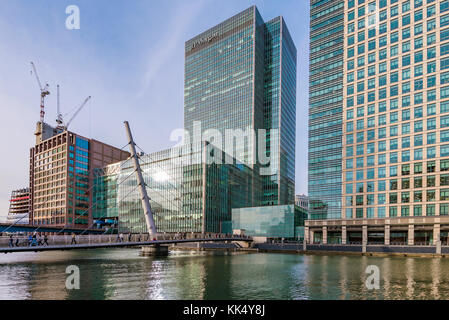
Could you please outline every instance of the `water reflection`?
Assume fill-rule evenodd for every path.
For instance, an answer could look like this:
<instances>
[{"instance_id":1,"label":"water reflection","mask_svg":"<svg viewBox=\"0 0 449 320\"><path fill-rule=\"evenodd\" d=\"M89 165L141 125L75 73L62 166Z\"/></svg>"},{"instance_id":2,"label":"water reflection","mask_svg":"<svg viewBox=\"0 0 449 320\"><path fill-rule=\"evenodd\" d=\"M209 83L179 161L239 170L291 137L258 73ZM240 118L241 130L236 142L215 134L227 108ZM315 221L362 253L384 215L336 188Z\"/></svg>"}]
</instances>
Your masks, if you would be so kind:
<instances>
[{"instance_id":1,"label":"water reflection","mask_svg":"<svg viewBox=\"0 0 449 320\"><path fill-rule=\"evenodd\" d=\"M441 260L439 259L433 259L431 263L431 274L433 275L432 280L431 290L432 298L435 299L440 299L439 289L441 268Z\"/></svg>"},{"instance_id":2,"label":"water reflection","mask_svg":"<svg viewBox=\"0 0 449 320\"><path fill-rule=\"evenodd\" d=\"M449 260L436 258L366 257L359 256L275 254L216 253L198 252L175 252L166 257L141 257L138 250L101 250L70 252L53 252L10 255L0 256L0 299L200 299L418 299L449 299L449 275L443 271L449 267ZM81 273L81 290L65 290L66 275L65 270L68 265L78 265ZM369 265L378 265L380 272L380 290L369 290L364 283L369 275L364 272Z\"/></svg>"}]
</instances>

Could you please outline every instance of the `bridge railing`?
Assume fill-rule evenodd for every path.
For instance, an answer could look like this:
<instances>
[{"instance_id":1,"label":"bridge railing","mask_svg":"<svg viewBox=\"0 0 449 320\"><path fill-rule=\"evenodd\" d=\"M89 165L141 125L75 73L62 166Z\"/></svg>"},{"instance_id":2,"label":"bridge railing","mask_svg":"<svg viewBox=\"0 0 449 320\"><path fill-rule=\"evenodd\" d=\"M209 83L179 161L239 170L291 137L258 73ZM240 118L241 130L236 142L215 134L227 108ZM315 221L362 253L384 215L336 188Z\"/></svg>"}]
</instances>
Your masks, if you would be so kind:
<instances>
[{"instance_id":1,"label":"bridge railing","mask_svg":"<svg viewBox=\"0 0 449 320\"><path fill-rule=\"evenodd\" d=\"M77 244L82 244L105 243L111 243L116 242L117 235L77 235L75 238ZM72 235L47 235L48 245L70 245L72 242ZM28 236L14 236L12 239L13 246L29 246L30 242ZM0 247L5 247L10 246L10 237L4 236L0 238ZM36 236L36 242L41 245L44 245L44 236Z\"/></svg>"},{"instance_id":2,"label":"bridge railing","mask_svg":"<svg viewBox=\"0 0 449 320\"><path fill-rule=\"evenodd\" d=\"M145 242L153 240L146 234L123 234L123 237L120 237L120 234L114 234L110 235L75 235L76 244L91 244L110 243L133 242ZM233 238L238 240L243 239L250 239L250 237L242 236L218 234L208 234L204 235L198 234L192 234L159 234L157 238L161 240L199 239L208 239ZM47 238L48 245L52 246L55 245L72 245L72 235L49 235ZM17 235L12 237L12 245L22 247L30 245L30 241L28 236ZM6 247L10 246L10 236L0 236L0 247ZM35 237L38 245L44 245L44 236L43 235Z\"/></svg>"}]
</instances>

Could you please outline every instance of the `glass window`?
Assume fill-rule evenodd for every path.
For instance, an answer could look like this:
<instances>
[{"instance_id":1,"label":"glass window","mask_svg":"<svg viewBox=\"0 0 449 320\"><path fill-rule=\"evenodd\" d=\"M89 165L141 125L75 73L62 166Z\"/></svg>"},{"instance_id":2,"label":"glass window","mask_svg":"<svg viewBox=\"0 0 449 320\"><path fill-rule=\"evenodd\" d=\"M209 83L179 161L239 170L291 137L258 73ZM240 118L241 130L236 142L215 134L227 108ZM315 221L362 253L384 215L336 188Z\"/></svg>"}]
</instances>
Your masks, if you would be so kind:
<instances>
[{"instance_id":1,"label":"glass window","mask_svg":"<svg viewBox=\"0 0 449 320\"><path fill-rule=\"evenodd\" d=\"M449 215L449 204L445 203L446 204L440 204L440 215Z\"/></svg>"},{"instance_id":2,"label":"glass window","mask_svg":"<svg viewBox=\"0 0 449 320\"><path fill-rule=\"evenodd\" d=\"M397 207L389 207L389 216L392 217L397 217Z\"/></svg>"},{"instance_id":3,"label":"glass window","mask_svg":"<svg viewBox=\"0 0 449 320\"><path fill-rule=\"evenodd\" d=\"M426 199L428 202L435 201L436 199L436 191L434 190L427 190L426 193Z\"/></svg>"},{"instance_id":4,"label":"glass window","mask_svg":"<svg viewBox=\"0 0 449 320\"><path fill-rule=\"evenodd\" d=\"M403 137L402 140L402 148L409 148L410 146L410 137Z\"/></svg>"},{"instance_id":5,"label":"glass window","mask_svg":"<svg viewBox=\"0 0 449 320\"><path fill-rule=\"evenodd\" d=\"M441 189L440 192L440 200L445 201L449 200L449 189Z\"/></svg>"},{"instance_id":6,"label":"glass window","mask_svg":"<svg viewBox=\"0 0 449 320\"><path fill-rule=\"evenodd\" d=\"M443 174L441 175L440 176L440 185L443 186L448 186L449 184L449 174Z\"/></svg>"},{"instance_id":7,"label":"glass window","mask_svg":"<svg viewBox=\"0 0 449 320\"><path fill-rule=\"evenodd\" d=\"M436 113L436 104L435 103L427 105L427 116L435 115Z\"/></svg>"},{"instance_id":8,"label":"glass window","mask_svg":"<svg viewBox=\"0 0 449 320\"><path fill-rule=\"evenodd\" d=\"M426 205L426 216L435 216L435 205L433 204L430 204Z\"/></svg>"},{"instance_id":9,"label":"glass window","mask_svg":"<svg viewBox=\"0 0 449 320\"><path fill-rule=\"evenodd\" d=\"M414 152L414 160L422 160L423 158L423 153L422 149L415 149Z\"/></svg>"},{"instance_id":10,"label":"glass window","mask_svg":"<svg viewBox=\"0 0 449 320\"><path fill-rule=\"evenodd\" d=\"M427 164L427 173L431 173L435 172L435 169L436 165L435 161L428 161Z\"/></svg>"},{"instance_id":11,"label":"glass window","mask_svg":"<svg viewBox=\"0 0 449 320\"><path fill-rule=\"evenodd\" d=\"M401 202L404 203L409 203L410 201L410 192L402 192L401 195Z\"/></svg>"},{"instance_id":12,"label":"glass window","mask_svg":"<svg viewBox=\"0 0 449 320\"><path fill-rule=\"evenodd\" d=\"M402 217L406 217L409 216L409 206L402 206L401 209L401 215Z\"/></svg>"},{"instance_id":13,"label":"glass window","mask_svg":"<svg viewBox=\"0 0 449 320\"><path fill-rule=\"evenodd\" d=\"M434 132L430 132L432 133L428 133L427 136L427 144L435 144L436 142L436 133Z\"/></svg>"},{"instance_id":14,"label":"glass window","mask_svg":"<svg viewBox=\"0 0 449 320\"><path fill-rule=\"evenodd\" d=\"M416 206L415 204L414 209L414 216L422 216L422 206ZM415 201L418 202L422 202L420 201Z\"/></svg>"}]
</instances>

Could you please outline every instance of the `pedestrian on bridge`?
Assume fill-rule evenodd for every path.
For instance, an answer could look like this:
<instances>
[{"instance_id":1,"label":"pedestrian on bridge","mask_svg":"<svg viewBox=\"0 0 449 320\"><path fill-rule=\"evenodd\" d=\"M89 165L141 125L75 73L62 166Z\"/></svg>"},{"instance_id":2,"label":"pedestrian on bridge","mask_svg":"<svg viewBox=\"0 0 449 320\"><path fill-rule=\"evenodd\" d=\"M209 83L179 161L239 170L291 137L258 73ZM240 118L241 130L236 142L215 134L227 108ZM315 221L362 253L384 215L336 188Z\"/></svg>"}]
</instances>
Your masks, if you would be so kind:
<instances>
[{"instance_id":1,"label":"pedestrian on bridge","mask_svg":"<svg viewBox=\"0 0 449 320\"><path fill-rule=\"evenodd\" d=\"M131 242L132 238L132 234L130 233L129 232L128 238L128 242Z\"/></svg>"},{"instance_id":2,"label":"pedestrian on bridge","mask_svg":"<svg viewBox=\"0 0 449 320\"><path fill-rule=\"evenodd\" d=\"M13 235L11 234L9 238L9 247L13 247L14 246L13 241Z\"/></svg>"},{"instance_id":3,"label":"pedestrian on bridge","mask_svg":"<svg viewBox=\"0 0 449 320\"><path fill-rule=\"evenodd\" d=\"M37 246L41 246L43 243L41 236L39 236L41 235L37 236Z\"/></svg>"},{"instance_id":4,"label":"pedestrian on bridge","mask_svg":"<svg viewBox=\"0 0 449 320\"><path fill-rule=\"evenodd\" d=\"M29 246L36 246L38 245L37 240L37 234L35 231L33 235L31 238L31 245Z\"/></svg>"},{"instance_id":5,"label":"pedestrian on bridge","mask_svg":"<svg viewBox=\"0 0 449 320\"><path fill-rule=\"evenodd\" d=\"M72 236L71 245L75 244L76 245L77 244L76 240L76 236L75 233L72 233Z\"/></svg>"},{"instance_id":6,"label":"pedestrian on bridge","mask_svg":"<svg viewBox=\"0 0 449 320\"><path fill-rule=\"evenodd\" d=\"M48 241L48 237L46 233L44 236L43 245L49 246Z\"/></svg>"}]
</instances>

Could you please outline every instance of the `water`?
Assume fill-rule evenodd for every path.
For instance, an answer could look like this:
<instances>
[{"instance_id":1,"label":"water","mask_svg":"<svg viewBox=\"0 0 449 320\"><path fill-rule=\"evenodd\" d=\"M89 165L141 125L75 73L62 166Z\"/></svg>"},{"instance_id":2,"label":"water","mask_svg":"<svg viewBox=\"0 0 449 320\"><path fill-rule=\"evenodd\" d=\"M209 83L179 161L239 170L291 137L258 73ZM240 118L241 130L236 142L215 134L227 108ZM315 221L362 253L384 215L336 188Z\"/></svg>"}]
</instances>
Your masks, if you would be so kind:
<instances>
[{"instance_id":1,"label":"water","mask_svg":"<svg viewBox=\"0 0 449 320\"><path fill-rule=\"evenodd\" d=\"M108 249L102 250L9 254L0 256L0 299L201 299L449 299L449 273L445 272L449 267L449 259L430 258L372 257L331 255L327 256L307 256L291 254L202 252L171 252L168 257L141 257L138 249ZM66 290L65 285L67 274L65 273L67 265L78 265L81 276L81 290ZM368 265L377 265L380 270L380 290L368 290L365 285L366 275L365 270Z\"/></svg>"}]
</instances>

